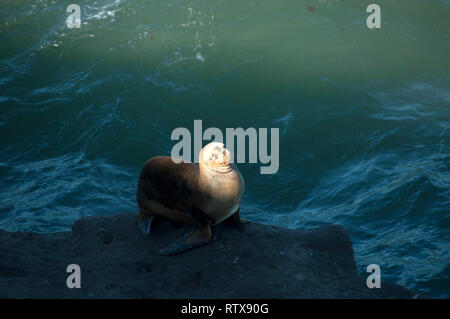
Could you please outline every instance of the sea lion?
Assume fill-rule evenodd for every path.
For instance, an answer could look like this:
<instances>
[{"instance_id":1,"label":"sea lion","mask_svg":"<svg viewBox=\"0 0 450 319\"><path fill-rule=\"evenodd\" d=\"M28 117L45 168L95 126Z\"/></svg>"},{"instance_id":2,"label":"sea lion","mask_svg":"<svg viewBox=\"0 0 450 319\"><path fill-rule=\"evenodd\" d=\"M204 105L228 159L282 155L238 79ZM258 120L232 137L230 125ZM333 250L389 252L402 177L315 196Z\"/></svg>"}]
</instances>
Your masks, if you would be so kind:
<instances>
[{"instance_id":1,"label":"sea lion","mask_svg":"<svg viewBox=\"0 0 450 319\"><path fill-rule=\"evenodd\" d=\"M236 166L230 162L230 153L225 147L223 143L213 142L205 146L199 153L199 164L180 161L176 163L170 156L156 156L146 162L140 174L137 189L137 202L139 209L138 225L144 235L149 236L151 224L155 215L161 215L167 218L193 226L193 230L167 247L158 252L163 255L172 255L207 244L211 239L211 226L219 223L230 217L230 220L240 222L240 204L245 188L244 180Z\"/></svg>"}]
</instances>

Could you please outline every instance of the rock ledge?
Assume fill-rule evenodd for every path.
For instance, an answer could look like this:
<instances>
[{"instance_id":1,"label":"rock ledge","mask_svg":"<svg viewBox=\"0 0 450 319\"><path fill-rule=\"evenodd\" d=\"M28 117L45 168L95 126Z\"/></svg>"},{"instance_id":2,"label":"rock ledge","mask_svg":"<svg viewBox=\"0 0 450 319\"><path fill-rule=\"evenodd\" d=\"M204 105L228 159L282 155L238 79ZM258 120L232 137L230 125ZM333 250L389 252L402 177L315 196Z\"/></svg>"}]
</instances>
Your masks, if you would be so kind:
<instances>
[{"instance_id":1,"label":"rock ledge","mask_svg":"<svg viewBox=\"0 0 450 319\"><path fill-rule=\"evenodd\" d=\"M234 225L223 223L213 228L214 238L209 245L174 256L160 256L157 251L180 237L190 229L184 226L176 225L162 218L155 220L150 237L145 239L140 233L137 226L137 214L132 213L82 218L73 225L72 232L45 234L10 232L0 230L0 298L7 298L409 298L418 297L417 293L396 285L383 282L381 289L369 289L366 285L366 279L357 275L352 245L349 236L343 227L332 225L310 230L293 230L258 224ZM70 264L78 264L81 269L81 289L68 289L66 285L66 267Z\"/></svg>"}]
</instances>

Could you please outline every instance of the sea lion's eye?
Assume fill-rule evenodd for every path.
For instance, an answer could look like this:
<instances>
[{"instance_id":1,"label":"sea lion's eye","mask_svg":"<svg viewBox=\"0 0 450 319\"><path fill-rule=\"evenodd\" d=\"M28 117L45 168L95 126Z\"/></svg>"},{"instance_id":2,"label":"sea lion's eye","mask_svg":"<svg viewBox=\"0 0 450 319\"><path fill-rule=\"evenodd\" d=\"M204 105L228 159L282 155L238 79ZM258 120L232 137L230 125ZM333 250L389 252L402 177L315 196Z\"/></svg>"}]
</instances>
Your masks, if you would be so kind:
<instances>
[{"instance_id":1,"label":"sea lion's eye","mask_svg":"<svg viewBox=\"0 0 450 319\"><path fill-rule=\"evenodd\" d=\"M213 160L213 156L210 156L209 159L211 162Z\"/></svg>"}]
</instances>

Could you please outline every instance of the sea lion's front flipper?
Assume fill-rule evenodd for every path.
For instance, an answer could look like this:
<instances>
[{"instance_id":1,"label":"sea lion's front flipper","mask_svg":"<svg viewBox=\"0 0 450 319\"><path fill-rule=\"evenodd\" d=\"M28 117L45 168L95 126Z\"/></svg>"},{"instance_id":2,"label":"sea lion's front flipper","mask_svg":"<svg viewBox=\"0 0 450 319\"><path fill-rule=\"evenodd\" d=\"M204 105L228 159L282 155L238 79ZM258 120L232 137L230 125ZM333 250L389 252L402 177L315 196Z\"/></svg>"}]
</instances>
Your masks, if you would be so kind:
<instances>
[{"instance_id":1,"label":"sea lion's front flipper","mask_svg":"<svg viewBox=\"0 0 450 319\"><path fill-rule=\"evenodd\" d=\"M138 224L139 228L144 236L149 236L151 228L151 225L154 218L154 215L148 216L144 216L140 215L138 220Z\"/></svg>"},{"instance_id":2,"label":"sea lion's front flipper","mask_svg":"<svg viewBox=\"0 0 450 319\"><path fill-rule=\"evenodd\" d=\"M173 255L181 253L185 251L200 247L209 243L211 239L211 229L209 225L204 227L195 229L185 235L167 247L159 251L159 254L164 255Z\"/></svg>"}]
</instances>

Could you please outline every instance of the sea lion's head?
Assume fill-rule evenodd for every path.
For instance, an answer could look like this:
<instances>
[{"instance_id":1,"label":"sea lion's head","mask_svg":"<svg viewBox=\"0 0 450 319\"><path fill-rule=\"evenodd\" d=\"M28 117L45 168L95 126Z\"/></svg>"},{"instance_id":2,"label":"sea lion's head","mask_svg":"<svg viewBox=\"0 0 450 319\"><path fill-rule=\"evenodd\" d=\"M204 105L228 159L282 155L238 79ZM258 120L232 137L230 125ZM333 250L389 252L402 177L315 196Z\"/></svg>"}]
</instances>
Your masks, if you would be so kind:
<instances>
[{"instance_id":1,"label":"sea lion's head","mask_svg":"<svg viewBox=\"0 0 450 319\"><path fill-rule=\"evenodd\" d=\"M199 155L199 164L209 169L218 172L225 173L229 172L233 169L230 164L231 158L230 152L226 149L224 143L215 142L211 142L204 147L201 151Z\"/></svg>"}]
</instances>

